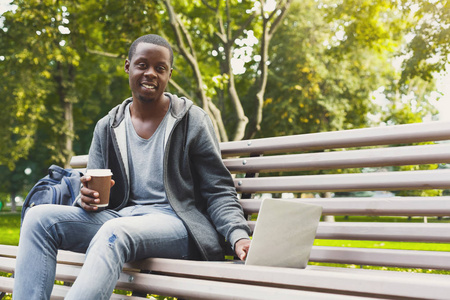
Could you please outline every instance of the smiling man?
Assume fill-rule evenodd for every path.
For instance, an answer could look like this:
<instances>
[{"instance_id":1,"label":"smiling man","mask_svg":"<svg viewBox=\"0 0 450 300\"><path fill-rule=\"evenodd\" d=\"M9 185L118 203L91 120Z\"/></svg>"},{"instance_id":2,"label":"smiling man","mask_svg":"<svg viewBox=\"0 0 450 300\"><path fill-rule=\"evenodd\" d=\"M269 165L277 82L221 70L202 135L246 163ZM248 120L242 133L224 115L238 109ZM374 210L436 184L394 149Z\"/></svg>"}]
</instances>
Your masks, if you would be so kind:
<instances>
[{"instance_id":1,"label":"smiling man","mask_svg":"<svg viewBox=\"0 0 450 300\"><path fill-rule=\"evenodd\" d=\"M109 207L100 211L95 205L99 200L97 191L83 187L77 206L42 205L34 207L28 211L22 226L16 269L13 300L49 299L53 286L58 248L86 253L86 260L66 299L109 299L125 262L151 257L160 257L186 259L222 260L224 256L223 240L227 240L241 259L245 259L250 244L249 235L250 231L239 204L231 175L222 163L219 147L211 121L206 113L186 98L180 98L164 91L172 74L173 54L172 49L166 40L157 35L147 35L139 38L131 45L125 65L125 71L128 75L132 97L115 107L97 123L89 153L88 169L112 169L113 176ZM90 180L89 175L81 178L83 185Z\"/></svg>"}]
</instances>

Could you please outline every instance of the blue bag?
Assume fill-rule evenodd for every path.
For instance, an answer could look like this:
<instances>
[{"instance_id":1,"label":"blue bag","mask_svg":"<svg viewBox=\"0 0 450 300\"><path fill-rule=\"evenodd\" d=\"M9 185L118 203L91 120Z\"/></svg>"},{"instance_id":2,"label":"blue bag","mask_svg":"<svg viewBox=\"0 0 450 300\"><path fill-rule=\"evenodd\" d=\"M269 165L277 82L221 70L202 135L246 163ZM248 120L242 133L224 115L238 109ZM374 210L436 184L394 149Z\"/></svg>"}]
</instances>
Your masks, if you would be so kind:
<instances>
[{"instance_id":1,"label":"blue bag","mask_svg":"<svg viewBox=\"0 0 450 300\"><path fill-rule=\"evenodd\" d=\"M51 165L46 176L38 181L30 191L25 200L22 209L21 221L22 223L28 209L36 205L47 204L72 205L80 192L81 187L81 183L80 179L83 174L81 172L71 169L65 169L55 165Z\"/></svg>"}]
</instances>

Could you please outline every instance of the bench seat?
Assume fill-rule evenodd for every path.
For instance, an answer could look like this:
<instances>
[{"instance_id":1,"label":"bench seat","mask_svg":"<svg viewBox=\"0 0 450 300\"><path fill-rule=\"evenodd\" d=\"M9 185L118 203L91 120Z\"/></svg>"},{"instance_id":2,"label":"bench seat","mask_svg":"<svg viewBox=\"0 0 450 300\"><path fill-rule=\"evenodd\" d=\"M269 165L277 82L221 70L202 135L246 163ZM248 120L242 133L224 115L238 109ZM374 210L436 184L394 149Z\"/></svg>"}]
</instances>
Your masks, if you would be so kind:
<instances>
[{"instance_id":1,"label":"bench seat","mask_svg":"<svg viewBox=\"0 0 450 300\"><path fill-rule=\"evenodd\" d=\"M375 297L391 297L394 291L399 290L398 296L425 299L439 299L439 295L450 294L450 288L447 276L432 274L393 272L386 277L386 271L329 267L309 265L306 269L274 268L255 266L246 266L242 264L231 262L208 262L155 258L151 258L126 264L117 285L118 289L131 289L135 291L152 291L163 295L168 294L195 299L230 299L233 295L240 299L301 299L296 297L308 297L305 299L345 299L334 294L348 293L361 296L354 298ZM61 251L58 257L57 280L74 282L84 260L84 255L67 251ZM15 258L11 257L0 257L0 265L9 272L14 271ZM54 299L62 299L70 287L55 285ZM9 249L0 249L1 253L9 253L13 257L17 247L13 246L1 246ZM0 277L1 281L9 281L7 292L12 292L13 278ZM119 295L114 295L113 299L143 299L138 297ZM252 293L246 297L233 294L237 291L244 291ZM265 289L258 286L259 292L246 285L264 285ZM316 297L312 290L322 290ZM152 274L140 273L141 270L149 270ZM234 289L232 294L225 289ZM178 292L174 285L180 285Z\"/></svg>"},{"instance_id":2,"label":"bench seat","mask_svg":"<svg viewBox=\"0 0 450 300\"><path fill-rule=\"evenodd\" d=\"M155 294L179 297L185 299L443 299L450 298L450 251L436 251L450 248L450 196L443 192L450 189L450 170L445 165L450 162L450 122L431 122L425 123L348 130L220 143L224 163L233 175L236 188L250 227L254 228L263 198L287 198L300 202L323 206L323 216L316 234L317 243L311 251L310 264L306 269L300 269L248 266L233 261L207 262L154 258L127 263L115 288L133 292L133 296L113 295L112 299L143 299L140 295ZM58 256L57 279L69 283L74 281L84 260L85 255L61 250ZM14 273L16 247L0 245L0 271ZM86 167L88 155L72 157L71 166L82 170ZM11 292L14 278L0 277L0 291ZM70 286L55 285L54 299L61 299ZM384 245L393 242L404 243L417 243L391 249ZM334 241L331 247L326 244L329 240ZM363 246L351 246L358 241Z\"/></svg>"}]
</instances>

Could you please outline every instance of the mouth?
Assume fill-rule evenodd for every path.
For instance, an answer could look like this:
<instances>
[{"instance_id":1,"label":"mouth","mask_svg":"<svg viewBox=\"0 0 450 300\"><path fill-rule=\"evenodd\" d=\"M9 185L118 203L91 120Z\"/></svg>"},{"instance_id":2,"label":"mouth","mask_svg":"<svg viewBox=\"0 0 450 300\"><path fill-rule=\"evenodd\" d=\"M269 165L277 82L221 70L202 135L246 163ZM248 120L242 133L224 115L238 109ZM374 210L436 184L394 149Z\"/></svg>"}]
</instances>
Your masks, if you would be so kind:
<instances>
[{"instance_id":1,"label":"mouth","mask_svg":"<svg viewBox=\"0 0 450 300\"><path fill-rule=\"evenodd\" d=\"M156 86L155 84L143 83L140 85L143 86L145 88L153 91L156 90Z\"/></svg>"}]
</instances>

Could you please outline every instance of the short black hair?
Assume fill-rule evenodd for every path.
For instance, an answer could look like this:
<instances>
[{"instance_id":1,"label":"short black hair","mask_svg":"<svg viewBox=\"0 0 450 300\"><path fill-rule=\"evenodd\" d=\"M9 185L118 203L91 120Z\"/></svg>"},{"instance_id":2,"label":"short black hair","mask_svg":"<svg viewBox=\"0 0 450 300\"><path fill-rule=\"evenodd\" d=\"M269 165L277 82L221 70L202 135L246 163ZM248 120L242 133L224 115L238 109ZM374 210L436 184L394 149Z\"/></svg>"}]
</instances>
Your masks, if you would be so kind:
<instances>
[{"instance_id":1,"label":"short black hair","mask_svg":"<svg viewBox=\"0 0 450 300\"><path fill-rule=\"evenodd\" d=\"M130 60L131 61L133 56L136 52L136 49L139 43L147 43L162 46L170 50L170 61L171 67L173 64L173 51L171 46L170 45L167 40L160 36L155 34L147 34L136 39L132 44L129 50L128 55L128 60Z\"/></svg>"}]
</instances>

